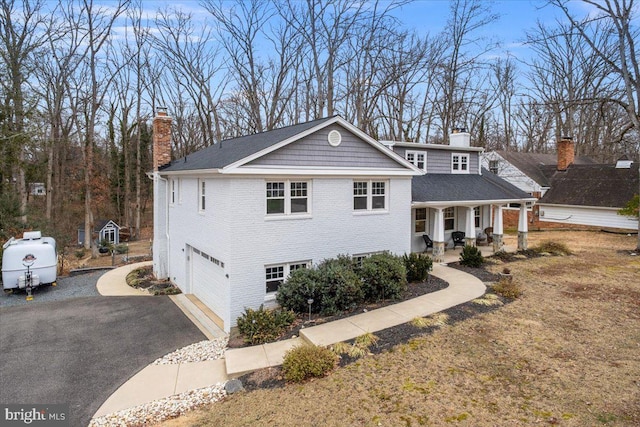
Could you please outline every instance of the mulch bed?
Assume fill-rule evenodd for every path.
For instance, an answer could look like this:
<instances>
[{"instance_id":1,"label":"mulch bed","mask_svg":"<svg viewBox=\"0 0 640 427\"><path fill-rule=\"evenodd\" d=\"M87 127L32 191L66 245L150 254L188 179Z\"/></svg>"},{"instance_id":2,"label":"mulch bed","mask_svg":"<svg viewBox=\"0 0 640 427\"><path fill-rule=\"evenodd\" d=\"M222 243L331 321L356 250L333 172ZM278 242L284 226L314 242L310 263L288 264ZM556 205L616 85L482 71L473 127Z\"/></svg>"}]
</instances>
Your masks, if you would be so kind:
<instances>
[{"instance_id":1,"label":"mulch bed","mask_svg":"<svg viewBox=\"0 0 640 427\"><path fill-rule=\"evenodd\" d=\"M422 328L416 327L411 322L375 332L375 336L380 340L368 350L372 354L378 354L390 350L395 346L429 334L438 329L437 326ZM273 367L256 371L245 375L239 378L247 391L265 388L278 388L287 385L280 367ZM451 325L479 314L490 312L501 307L477 304L471 301L443 311L449 318L447 324ZM407 295L403 295L403 300L409 299L448 287L446 282L429 275L429 280L423 284L411 284ZM466 267L456 263L452 263L447 266L464 271L477 277L484 282L495 282L500 279L500 275L489 272L484 267L476 268ZM340 315L317 319L317 321L327 322L350 316L363 311L364 308L373 309L399 302L396 300L378 304L360 307L350 312L341 313ZM358 359L347 355L342 355L339 361L339 366L345 366L354 362ZM287 334L286 339L297 334L302 325L299 325ZM509 258L503 260L503 262L515 261L522 258L517 257ZM501 301L506 304L510 301L500 297ZM352 344L354 339L346 342Z\"/></svg>"}]
</instances>

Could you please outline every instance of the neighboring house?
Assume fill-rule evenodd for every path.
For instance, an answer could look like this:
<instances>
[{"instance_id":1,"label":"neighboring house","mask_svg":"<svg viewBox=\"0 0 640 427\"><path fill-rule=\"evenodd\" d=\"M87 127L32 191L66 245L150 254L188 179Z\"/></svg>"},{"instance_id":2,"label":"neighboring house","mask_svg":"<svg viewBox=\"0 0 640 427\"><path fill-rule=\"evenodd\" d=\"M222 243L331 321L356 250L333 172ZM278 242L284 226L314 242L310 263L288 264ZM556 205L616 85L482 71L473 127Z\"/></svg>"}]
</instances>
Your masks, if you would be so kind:
<instances>
[{"instance_id":1,"label":"neighboring house","mask_svg":"<svg viewBox=\"0 0 640 427\"><path fill-rule=\"evenodd\" d=\"M638 193L639 183L639 172L637 163L623 159L614 164L570 165L566 171L553 171L549 177L551 188L538 202L540 221L564 224L581 225L630 230L638 230L638 218L618 215L618 211L625 206Z\"/></svg>"},{"instance_id":2,"label":"neighboring house","mask_svg":"<svg viewBox=\"0 0 640 427\"><path fill-rule=\"evenodd\" d=\"M44 183L31 183L29 184L30 188L30 194L33 195L38 196L42 196L46 195L46 188Z\"/></svg>"},{"instance_id":3,"label":"neighboring house","mask_svg":"<svg viewBox=\"0 0 640 427\"><path fill-rule=\"evenodd\" d=\"M105 242L116 245L120 243L120 226L111 220L99 220L94 225L92 236L92 239L96 240L98 244ZM85 230L84 224L80 224L78 228L78 245L84 244Z\"/></svg>"},{"instance_id":4,"label":"neighboring house","mask_svg":"<svg viewBox=\"0 0 640 427\"><path fill-rule=\"evenodd\" d=\"M482 166L507 181L534 197L539 198L543 196L550 187L549 177L544 168L561 169L566 169L569 153L561 150L556 154L529 153L499 150L483 153L482 158ZM572 164L596 164L592 159L583 156L573 157ZM569 143L573 144L571 140L565 139ZM559 146L562 147L562 141Z\"/></svg>"},{"instance_id":5,"label":"neighboring house","mask_svg":"<svg viewBox=\"0 0 640 427\"><path fill-rule=\"evenodd\" d=\"M617 211L623 207L638 191L638 165L624 156L616 165L606 164L599 164L587 157L575 157L574 141L570 138L563 138L558 142L557 155L498 151L483 153L482 164L497 175L539 199L529 216L530 222L542 227L561 225L573 226L577 225L627 229L638 229L637 219L618 215ZM507 206L507 211L512 207L519 209L519 204ZM509 220L508 211L504 221Z\"/></svg>"},{"instance_id":6,"label":"neighboring house","mask_svg":"<svg viewBox=\"0 0 640 427\"><path fill-rule=\"evenodd\" d=\"M449 243L447 237L453 229L467 230L472 243L478 232L490 225L491 207L495 202L494 223L501 237L501 205L514 201L525 203L533 199L496 177L481 174L478 149L469 146L467 133L459 146L410 145L411 150L403 149L405 144L394 144L395 153L341 118L336 116L224 141L171 162L170 129L172 120L162 111L154 118L154 217L153 268L157 278L169 278L185 293L194 294L218 316L218 324L228 332L245 309L274 304L278 287L294 269L307 267L340 254L348 254L357 258L384 251L400 254L425 250L422 234L430 234L434 241L434 257L438 256ZM444 182L445 176L453 179L452 184Z\"/></svg>"}]
</instances>

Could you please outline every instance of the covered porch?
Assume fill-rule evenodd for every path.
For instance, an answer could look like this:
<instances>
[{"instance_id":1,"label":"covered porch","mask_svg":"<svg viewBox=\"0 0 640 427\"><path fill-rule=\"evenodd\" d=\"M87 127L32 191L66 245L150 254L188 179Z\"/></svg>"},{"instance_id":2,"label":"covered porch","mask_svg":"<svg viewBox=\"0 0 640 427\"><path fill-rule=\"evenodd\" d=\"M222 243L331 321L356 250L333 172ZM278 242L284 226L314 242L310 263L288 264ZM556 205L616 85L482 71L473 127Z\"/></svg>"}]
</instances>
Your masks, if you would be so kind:
<instances>
[{"instance_id":1,"label":"covered porch","mask_svg":"<svg viewBox=\"0 0 640 427\"><path fill-rule=\"evenodd\" d=\"M484 170L482 175L426 175L414 178L412 185L412 235L411 252L421 252L432 250L434 261L445 262L446 249L453 249L457 246L471 245L478 246L486 245L491 252L503 251L504 242L503 209L510 204L516 203L520 205L519 212L517 250L527 249L528 220L527 211L537 200L491 173ZM426 243L431 240L431 249ZM430 239L425 239L423 235L428 235Z\"/></svg>"}]
</instances>

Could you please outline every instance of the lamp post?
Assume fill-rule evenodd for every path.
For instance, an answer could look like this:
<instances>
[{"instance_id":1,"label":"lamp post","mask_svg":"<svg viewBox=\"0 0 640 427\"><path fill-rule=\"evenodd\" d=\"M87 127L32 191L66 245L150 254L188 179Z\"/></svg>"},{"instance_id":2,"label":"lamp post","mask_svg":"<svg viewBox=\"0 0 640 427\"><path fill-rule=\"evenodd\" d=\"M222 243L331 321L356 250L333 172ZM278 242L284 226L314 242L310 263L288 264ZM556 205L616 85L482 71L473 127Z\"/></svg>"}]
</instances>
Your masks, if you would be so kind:
<instances>
[{"instance_id":1,"label":"lamp post","mask_svg":"<svg viewBox=\"0 0 640 427\"><path fill-rule=\"evenodd\" d=\"M314 299L310 298L307 301L307 302L309 306L309 323L311 320L311 308L314 301Z\"/></svg>"}]
</instances>

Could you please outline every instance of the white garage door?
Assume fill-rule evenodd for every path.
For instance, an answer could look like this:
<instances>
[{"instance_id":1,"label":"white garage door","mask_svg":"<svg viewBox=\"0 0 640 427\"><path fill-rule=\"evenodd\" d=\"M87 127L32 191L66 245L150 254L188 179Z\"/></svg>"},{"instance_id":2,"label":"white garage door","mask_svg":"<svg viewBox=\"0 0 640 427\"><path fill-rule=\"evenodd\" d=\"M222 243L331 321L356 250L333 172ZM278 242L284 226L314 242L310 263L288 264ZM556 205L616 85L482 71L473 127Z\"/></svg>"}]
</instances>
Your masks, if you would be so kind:
<instances>
[{"instance_id":1,"label":"white garage door","mask_svg":"<svg viewBox=\"0 0 640 427\"><path fill-rule=\"evenodd\" d=\"M217 315L224 321L228 321L228 314L229 308L224 269L224 263L204 252L196 248L192 248L191 265L191 292L213 311Z\"/></svg>"}]
</instances>

